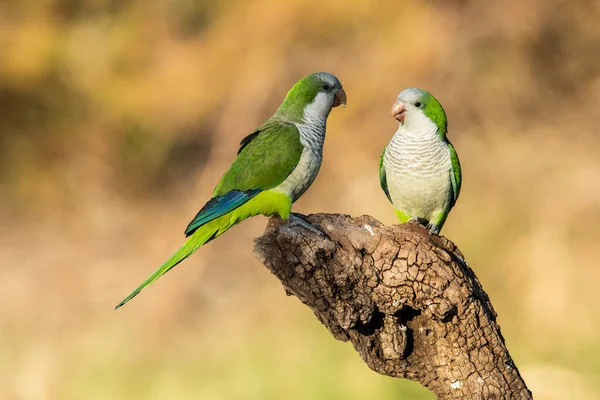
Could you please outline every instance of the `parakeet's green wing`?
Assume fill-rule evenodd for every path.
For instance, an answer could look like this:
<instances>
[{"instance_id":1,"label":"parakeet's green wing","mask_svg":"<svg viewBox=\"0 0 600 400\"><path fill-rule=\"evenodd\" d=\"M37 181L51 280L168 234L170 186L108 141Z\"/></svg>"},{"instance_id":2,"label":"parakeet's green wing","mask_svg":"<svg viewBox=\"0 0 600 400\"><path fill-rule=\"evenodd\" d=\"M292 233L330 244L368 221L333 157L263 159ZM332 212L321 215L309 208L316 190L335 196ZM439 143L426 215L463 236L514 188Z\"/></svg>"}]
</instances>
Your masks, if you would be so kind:
<instances>
[{"instance_id":1,"label":"parakeet's green wing","mask_svg":"<svg viewBox=\"0 0 600 400\"><path fill-rule=\"evenodd\" d=\"M381 156L379 166L379 170L380 184L387 197L390 202L392 202L388 189L387 182L386 172L383 163L384 165L384 157L387 146L386 147Z\"/></svg>"},{"instance_id":2,"label":"parakeet's green wing","mask_svg":"<svg viewBox=\"0 0 600 400\"><path fill-rule=\"evenodd\" d=\"M458 156L452 144L448 141L448 147L450 152L450 156L452 168L451 175L452 192L452 197L450 207L453 207L457 200L460 192L461 186L461 168Z\"/></svg>"},{"instance_id":3,"label":"parakeet's green wing","mask_svg":"<svg viewBox=\"0 0 600 400\"><path fill-rule=\"evenodd\" d=\"M197 229L206 223L227 213L240 206L261 192L275 187L282 183L296 167L299 161L303 150L298 129L294 124L277 121L268 121L256 131L242 140L238 156L218 183L213 193L213 197L200 211L187 227L185 232L188 237Z\"/></svg>"},{"instance_id":4,"label":"parakeet's green wing","mask_svg":"<svg viewBox=\"0 0 600 400\"><path fill-rule=\"evenodd\" d=\"M238 156L218 183L213 193L214 196L222 195L232 190L242 191L259 188L265 190L275 187L282 183L296 167L300 159L303 149L300 139L300 133L295 124L279 121L268 121L255 132L244 139Z\"/></svg>"}]
</instances>

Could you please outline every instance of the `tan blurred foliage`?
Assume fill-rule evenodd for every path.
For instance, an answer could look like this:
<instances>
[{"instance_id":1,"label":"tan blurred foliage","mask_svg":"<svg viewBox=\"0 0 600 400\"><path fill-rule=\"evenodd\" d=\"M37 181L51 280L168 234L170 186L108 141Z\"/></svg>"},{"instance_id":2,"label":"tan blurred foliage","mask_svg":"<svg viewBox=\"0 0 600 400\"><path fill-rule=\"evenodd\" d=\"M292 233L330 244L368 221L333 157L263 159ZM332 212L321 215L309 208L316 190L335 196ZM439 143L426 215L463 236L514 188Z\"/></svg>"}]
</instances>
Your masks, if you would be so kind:
<instances>
[{"instance_id":1,"label":"tan blurred foliage","mask_svg":"<svg viewBox=\"0 0 600 400\"><path fill-rule=\"evenodd\" d=\"M334 110L329 121L324 163L316 183L295 206L296 212L339 212L370 215L392 224L395 216L378 184L377 165L382 149L397 128L388 111L398 93L406 87L423 87L438 97L449 115L450 135L463 165L463 192L442 233L457 243L474 268L495 305L510 351L537 399L592 399L600 397L600 271L598 264L600 225L600 139L598 129L600 97L600 2L593 0L482 1L468 0L406 1L247 1L211 2L195 0L23 0L0 2L0 221L4 228L0 234L0 399L243 399L432 398L427 392L412 383L381 377L370 371L347 344L337 343L297 300L285 297L277 281L252 257L252 238L261 233L265 220L261 217L248 221L200 251L123 309L113 313L113 306L158 266L183 240L183 229L208 198L212 188L235 155L238 141L272 114L290 86L302 76L321 69L338 75L348 94L348 108Z\"/></svg>"}]
</instances>

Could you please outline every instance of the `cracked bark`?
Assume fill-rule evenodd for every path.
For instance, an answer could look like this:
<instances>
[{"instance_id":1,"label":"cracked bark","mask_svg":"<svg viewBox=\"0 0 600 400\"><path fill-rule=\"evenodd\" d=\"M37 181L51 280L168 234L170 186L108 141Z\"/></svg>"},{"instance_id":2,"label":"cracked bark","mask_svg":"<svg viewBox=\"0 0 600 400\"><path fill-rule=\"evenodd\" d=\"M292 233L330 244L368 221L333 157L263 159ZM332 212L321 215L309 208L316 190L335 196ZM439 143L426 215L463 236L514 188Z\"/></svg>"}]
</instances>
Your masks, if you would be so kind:
<instances>
[{"instance_id":1,"label":"cracked bark","mask_svg":"<svg viewBox=\"0 0 600 400\"><path fill-rule=\"evenodd\" d=\"M288 227L279 218L271 218L264 235L256 239L255 252L258 258L282 283L288 295L294 295L310 308L336 339L351 342L366 364L380 374L413 380L428 388L440 399L532 399L531 394L508 353L493 307L476 276L463 260L463 256L454 244L444 237L430 235L422 226L411 223L387 227L368 215L357 218L335 214L316 214L305 218L329 236L325 237L300 226Z\"/></svg>"}]
</instances>

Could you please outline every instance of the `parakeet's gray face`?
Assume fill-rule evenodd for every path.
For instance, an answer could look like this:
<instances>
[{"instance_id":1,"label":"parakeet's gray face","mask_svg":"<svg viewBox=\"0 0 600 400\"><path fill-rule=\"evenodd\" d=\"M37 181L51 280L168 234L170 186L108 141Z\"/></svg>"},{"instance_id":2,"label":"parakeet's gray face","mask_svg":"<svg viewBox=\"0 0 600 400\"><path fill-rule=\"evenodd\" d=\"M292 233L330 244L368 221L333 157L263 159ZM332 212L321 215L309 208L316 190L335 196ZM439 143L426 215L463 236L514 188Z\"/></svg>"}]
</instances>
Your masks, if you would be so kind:
<instances>
[{"instance_id":1,"label":"parakeet's gray face","mask_svg":"<svg viewBox=\"0 0 600 400\"><path fill-rule=\"evenodd\" d=\"M338 89L342 87L341 83L336 76L326 72L318 72L313 74L314 77L320 80L322 84L327 85L331 88L334 89ZM329 90L324 88L325 91Z\"/></svg>"},{"instance_id":2,"label":"parakeet's gray face","mask_svg":"<svg viewBox=\"0 0 600 400\"><path fill-rule=\"evenodd\" d=\"M408 113L412 113L423 108L424 104L424 93L421 89L411 88L407 89L400 93L397 99L392 108L392 116L398 121L403 123Z\"/></svg>"},{"instance_id":3,"label":"parakeet's gray face","mask_svg":"<svg viewBox=\"0 0 600 400\"><path fill-rule=\"evenodd\" d=\"M392 116L406 127L410 126L417 128L423 129L430 124L436 127L440 133L445 134L447 124L446 115L441 105L437 99L427 91L417 88L411 88L405 90L400 93L396 101L392 107Z\"/></svg>"},{"instance_id":4,"label":"parakeet's gray face","mask_svg":"<svg viewBox=\"0 0 600 400\"><path fill-rule=\"evenodd\" d=\"M292 87L280 107L277 113L282 114L287 118L295 122L305 122L309 120L322 124L329 114L332 108L342 104L346 105L346 94L342 88L342 84L334 75L324 72L317 72L304 77Z\"/></svg>"},{"instance_id":5,"label":"parakeet's gray face","mask_svg":"<svg viewBox=\"0 0 600 400\"><path fill-rule=\"evenodd\" d=\"M315 99L316 101L321 102L330 107L336 107L342 104L346 104L347 99L346 94L342 87L342 85L338 78L331 74L326 72L319 72L314 74L316 78L320 81L320 86L319 91ZM321 95L321 99L319 99L319 95Z\"/></svg>"},{"instance_id":6,"label":"parakeet's gray face","mask_svg":"<svg viewBox=\"0 0 600 400\"><path fill-rule=\"evenodd\" d=\"M316 119L321 120L327 117L332 108L342 104L346 105L347 97L341 83L334 75L324 72L318 72L309 76L306 85L312 89L312 99L309 100L305 110L305 117L311 119Z\"/></svg>"}]
</instances>

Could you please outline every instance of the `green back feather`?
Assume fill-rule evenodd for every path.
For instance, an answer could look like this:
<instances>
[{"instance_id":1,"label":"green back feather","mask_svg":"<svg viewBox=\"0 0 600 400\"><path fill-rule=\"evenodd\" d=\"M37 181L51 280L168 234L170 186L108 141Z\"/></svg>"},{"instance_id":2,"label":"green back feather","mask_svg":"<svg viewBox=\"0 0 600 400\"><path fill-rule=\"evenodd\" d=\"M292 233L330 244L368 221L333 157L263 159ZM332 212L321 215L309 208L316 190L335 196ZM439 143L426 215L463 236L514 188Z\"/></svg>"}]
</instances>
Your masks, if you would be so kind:
<instances>
[{"instance_id":1,"label":"green back feather","mask_svg":"<svg viewBox=\"0 0 600 400\"><path fill-rule=\"evenodd\" d=\"M282 183L296 167L300 159L303 149L298 128L292 123L284 122L277 118L271 118L255 132L247 137L242 141L238 156L216 186L212 196L223 195L232 190L243 191L254 189L268 190L275 187Z\"/></svg>"},{"instance_id":2,"label":"green back feather","mask_svg":"<svg viewBox=\"0 0 600 400\"><path fill-rule=\"evenodd\" d=\"M244 137L240 143L240 147L238 150L237 154L239 155L246 146L253 140L257 137L260 132L260 130L258 130Z\"/></svg>"}]
</instances>

